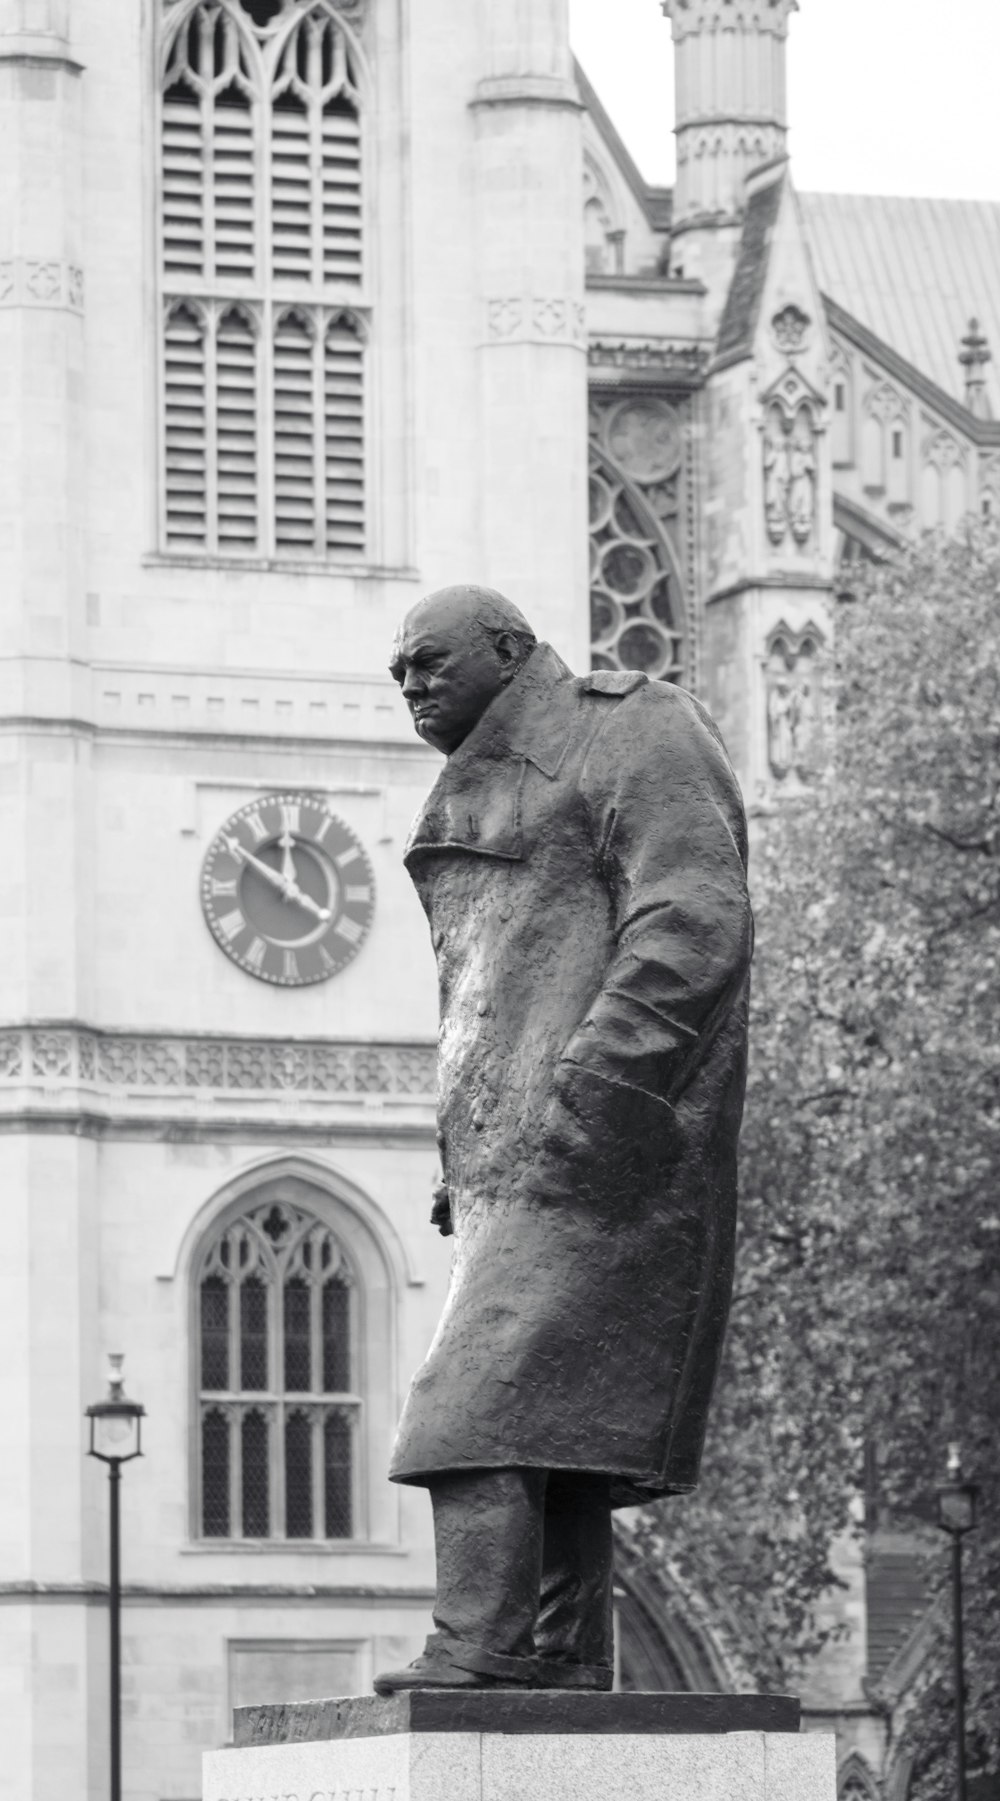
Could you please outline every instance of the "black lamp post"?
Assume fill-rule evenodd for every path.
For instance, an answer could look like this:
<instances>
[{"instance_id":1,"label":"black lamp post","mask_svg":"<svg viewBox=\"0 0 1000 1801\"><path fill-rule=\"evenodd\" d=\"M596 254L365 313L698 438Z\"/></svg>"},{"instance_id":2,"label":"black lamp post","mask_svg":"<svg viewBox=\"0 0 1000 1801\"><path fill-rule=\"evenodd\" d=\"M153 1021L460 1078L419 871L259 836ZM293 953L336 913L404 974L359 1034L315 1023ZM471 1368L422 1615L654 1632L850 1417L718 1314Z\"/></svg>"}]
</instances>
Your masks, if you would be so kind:
<instances>
[{"instance_id":1,"label":"black lamp post","mask_svg":"<svg viewBox=\"0 0 1000 1801\"><path fill-rule=\"evenodd\" d=\"M937 1490L937 1524L952 1538L953 1636L955 1705L955 1732L957 1771L957 1801L966 1801L965 1699L963 1639L962 1545L963 1536L977 1525L978 1484L964 1480L958 1446L952 1443L949 1447L946 1483Z\"/></svg>"},{"instance_id":2,"label":"black lamp post","mask_svg":"<svg viewBox=\"0 0 1000 1801\"><path fill-rule=\"evenodd\" d=\"M141 1423L145 1410L142 1405L125 1397L122 1374L123 1354L114 1353L109 1355L109 1391L107 1399L89 1406L85 1411L90 1423L88 1454L107 1464L110 1484L110 1565L109 1588L110 1687L110 1801L121 1801L120 1518L120 1465L141 1455Z\"/></svg>"}]
</instances>

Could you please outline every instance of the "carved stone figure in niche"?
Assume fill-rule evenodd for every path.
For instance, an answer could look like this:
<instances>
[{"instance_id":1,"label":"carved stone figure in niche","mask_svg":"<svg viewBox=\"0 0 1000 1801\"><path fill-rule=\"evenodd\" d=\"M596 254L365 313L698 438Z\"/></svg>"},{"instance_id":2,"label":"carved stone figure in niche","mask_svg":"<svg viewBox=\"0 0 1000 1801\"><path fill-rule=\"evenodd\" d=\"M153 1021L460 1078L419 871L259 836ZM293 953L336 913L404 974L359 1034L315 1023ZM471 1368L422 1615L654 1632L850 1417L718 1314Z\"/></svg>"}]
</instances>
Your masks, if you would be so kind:
<instances>
[{"instance_id":1,"label":"carved stone figure in niche","mask_svg":"<svg viewBox=\"0 0 1000 1801\"><path fill-rule=\"evenodd\" d=\"M502 595L476 587L443 589L413 609L399 630L390 665L420 735L448 758L409 838L404 858L428 917L440 973L439 1132L443 1171L431 1219L456 1241L451 1284L438 1332L406 1402L392 1459L391 1478L430 1489L437 1551L436 1629L413 1666L378 1677L379 1693L421 1687L612 1688L612 1509L694 1488L729 1302L734 1246L737 1141L744 1085L751 922L745 876L747 828L735 779L711 719L686 692L637 672L601 670L577 679Z\"/></svg>"},{"instance_id":2,"label":"carved stone figure in niche","mask_svg":"<svg viewBox=\"0 0 1000 1801\"><path fill-rule=\"evenodd\" d=\"M764 508L768 536L773 544L781 545L790 533L796 543L804 546L811 540L815 524L817 463L814 423L810 407L803 401L791 417L777 401L767 407L763 436Z\"/></svg>"},{"instance_id":3,"label":"carved stone figure in niche","mask_svg":"<svg viewBox=\"0 0 1000 1801\"><path fill-rule=\"evenodd\" d=\"M764 482L764 508L769 538L776 544L780 544L785 537L788 519L788 499L790 483L789 448L783 412L776 405L768 409L765 422L763 444Z\"/></svg>"},{"instance_id":4,"label":"carved stone figure in niche","mask_svg":"<svg viewBox=\"0 0 1000 1801\"><path fill-rule=\"evenodd\" d=\"M789 444L789 462L788 516L793 536L800 545L807 543L812 533L815 511L816 458L812 422L808 409L804 406L799 406L793 422Z\"/></svg>"},{"instance_id":5,"label":"carved stone figure in niche","mask_svg":"<svg viewBox=\"0 0 1000 1801\"><path fill-rule=\"evenodd\" d=\"M819 762L822 720L821 645L819 634L809 629L799 635L782 626L773 634L769 644L765 680L769 768L777 781L797 780L805 782L814 776Z\"/></svg>"}]
</instances>

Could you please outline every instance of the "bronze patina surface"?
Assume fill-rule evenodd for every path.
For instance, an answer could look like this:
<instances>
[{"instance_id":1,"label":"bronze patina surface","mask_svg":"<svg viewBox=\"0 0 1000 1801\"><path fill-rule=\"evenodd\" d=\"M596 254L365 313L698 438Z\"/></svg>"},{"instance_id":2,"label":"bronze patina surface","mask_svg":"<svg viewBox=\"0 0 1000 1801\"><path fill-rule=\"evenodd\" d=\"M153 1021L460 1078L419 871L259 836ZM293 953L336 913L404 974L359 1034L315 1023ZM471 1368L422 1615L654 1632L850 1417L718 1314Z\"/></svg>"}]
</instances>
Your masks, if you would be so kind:
<instances>
[{"instance_id":1,"label":"bronze patina surface","mask_svg":"<svg viewBox=\"0 0 1000 1801\"><path fill-rule=\"evenodd\" d=\"M412 831L404 857L429 921L440 981L439 1120L443 1178L433 1217L455 1240L451 1286L437 1333L404 1408L390 1472L395 1480L428 1485L438 1501L439 1597L466 1514L480 1510L497 1546L539 1517L543 1627L547 1586L562 1586L559 1630L496 1644L477 1660L476 1677L531 1682L531 1656L548 1661L538 1681L558 1685L552 1662L608 1675L608 1633L574 1638L568 1588L607 1556L607 1590L585 1602L610 1617L610 1533L594 1536L594 1510L684 1492L695 1486L734 1274L737 1142L743 1102L752 924L746 885L746 825L738 787L716 729L702 707L681 689L634 673L600 672L578 679L502 597L471 587L431 596L404 623L391 664L420 730L448 759ZM544 1570L546 1492L532 1472L558 1473L560 1570ZM574 1476L589 1508L587 1533L566 1530ZM524 1472L502 1492L482 1485L490 1472ZM474 1644L484 1633L464 1619L453 1640ZM429 1648L432 1666L449 1654L448 1631ZM499 1552L483 1581L509 1582Z\"/></svg>"}]
</instances>

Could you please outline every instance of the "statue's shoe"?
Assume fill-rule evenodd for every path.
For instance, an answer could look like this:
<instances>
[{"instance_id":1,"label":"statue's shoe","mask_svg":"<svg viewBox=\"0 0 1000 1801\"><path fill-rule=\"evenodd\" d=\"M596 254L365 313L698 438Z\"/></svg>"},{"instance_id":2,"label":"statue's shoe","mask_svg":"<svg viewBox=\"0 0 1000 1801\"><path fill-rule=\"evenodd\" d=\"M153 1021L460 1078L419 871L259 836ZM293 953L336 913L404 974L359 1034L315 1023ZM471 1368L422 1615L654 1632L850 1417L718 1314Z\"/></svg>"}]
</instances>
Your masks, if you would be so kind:
<instances>
[{"instance_id":1,"label":"statue's shoe","mask_svg":"<svg viewBox=\"0 0 1000 1801\"><path fill-rule=\"evenodd\" d=\"M535 1659L509 1657L456 1641L444 1642L440 1634L432 1634L424 1650L406 1669L382 1672L374 1680L375 1693L385 1695L416 1689L463 1689L536 1688L542 1686Z\"/></svg>"},{"instance_id":2,"label":"statue's shoe","mask_svg":"<svg viewBox=\"0 0 1000 1801\"><path fill-rule=\"evenodd\" d=\"M381 1696L417 1689L439 1689L478 1690L526 1686L521 1683L479 1672L466 1670L439 1656L421 1655L410 1665L400 1670L382 1672L374 1678L374 1691Z\"/></svg>"}]
</instances>

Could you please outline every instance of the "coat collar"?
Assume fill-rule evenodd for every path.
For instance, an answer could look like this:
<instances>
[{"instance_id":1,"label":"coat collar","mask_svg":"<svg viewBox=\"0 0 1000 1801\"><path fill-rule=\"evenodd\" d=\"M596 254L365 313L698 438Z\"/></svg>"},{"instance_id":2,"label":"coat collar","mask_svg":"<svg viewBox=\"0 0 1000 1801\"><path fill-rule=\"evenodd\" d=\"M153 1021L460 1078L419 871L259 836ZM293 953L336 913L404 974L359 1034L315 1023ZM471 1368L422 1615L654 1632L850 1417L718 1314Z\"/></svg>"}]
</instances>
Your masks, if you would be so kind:
<instances>
[{"instance_id":1,"label":"coat collar","mask_svg":"<svg viewBox=\"0 0 1000 1801\"><path fill-rule=\"evenodd\" d=\"M492 702L470 734L447 761L413 827L404 854L404 862L419 850L459 848L478 854L519 861L521 854L520 799L526 760L550 780L556 777L569 743L573 712L574 689L572 674L548 643L539 644L520 673Z\"/></svg>"}]
</instances>

